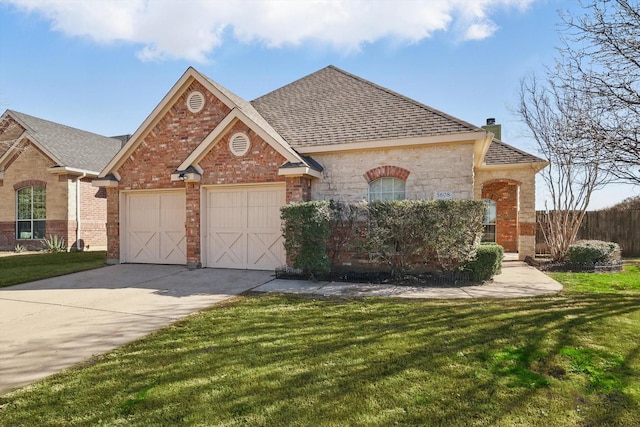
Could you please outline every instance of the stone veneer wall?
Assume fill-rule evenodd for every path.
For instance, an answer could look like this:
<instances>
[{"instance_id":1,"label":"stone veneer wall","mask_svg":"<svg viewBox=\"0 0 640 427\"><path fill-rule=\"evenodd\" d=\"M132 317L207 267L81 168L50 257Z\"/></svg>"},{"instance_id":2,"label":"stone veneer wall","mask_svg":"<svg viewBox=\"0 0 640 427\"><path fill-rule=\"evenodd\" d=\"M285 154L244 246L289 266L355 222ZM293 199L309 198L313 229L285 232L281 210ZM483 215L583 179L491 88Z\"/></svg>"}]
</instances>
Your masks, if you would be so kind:
<instances>
[{"instance_id":1,"label":"stone veneer wall","mask_svg":"<svg viewBox=\"0 0 640 427\"><path fill-rule=\"evenodd\" d=\"M409 172L406 181L406 199L433 199L435 191L452 191L454 198L467 199L474 197L473 176L473 143L466 144L432 145L428 146L333 153L319 153L310 155L324 167L322 179L312 181L311 192L311 200L324 200L331 199L347 201L368 200L368 171L385 166L400 168Z\"/></svg>"}]
</instances>

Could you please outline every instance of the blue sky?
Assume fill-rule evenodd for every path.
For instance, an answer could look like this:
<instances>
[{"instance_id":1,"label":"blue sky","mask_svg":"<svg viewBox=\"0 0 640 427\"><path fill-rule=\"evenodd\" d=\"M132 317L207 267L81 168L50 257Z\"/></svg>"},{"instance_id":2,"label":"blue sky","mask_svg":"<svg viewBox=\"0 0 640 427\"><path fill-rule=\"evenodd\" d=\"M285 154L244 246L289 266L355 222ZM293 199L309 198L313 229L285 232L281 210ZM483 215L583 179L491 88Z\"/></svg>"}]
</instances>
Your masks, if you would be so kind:
<instances>
[{"instance_id":1,"label":"blue sky","mask_svg":"<svg viewBox=\"0 0 640 427\"><path fill-rule=\"evenodd\" d=\"M90 1L0 0L0 110L11 109L105 135L133 133L189 65L246 99L250 100L331 64L476 125L481 125L491 116L503 125L502 140L535 154L535 144L525 136L526 130L514 112L520 79L529 74L542 72L544 64L552 64L557 39L558 10L578 10L575 1L549 0L367 0L292 0L219 2L198 0L96 0ZM611 205L629 196L640 194L638 187L617 185L596 192L590 208L595 209ZM537 203L540 208L544 206L544 194L539 190Z\"/></svg>"}]
</instances>

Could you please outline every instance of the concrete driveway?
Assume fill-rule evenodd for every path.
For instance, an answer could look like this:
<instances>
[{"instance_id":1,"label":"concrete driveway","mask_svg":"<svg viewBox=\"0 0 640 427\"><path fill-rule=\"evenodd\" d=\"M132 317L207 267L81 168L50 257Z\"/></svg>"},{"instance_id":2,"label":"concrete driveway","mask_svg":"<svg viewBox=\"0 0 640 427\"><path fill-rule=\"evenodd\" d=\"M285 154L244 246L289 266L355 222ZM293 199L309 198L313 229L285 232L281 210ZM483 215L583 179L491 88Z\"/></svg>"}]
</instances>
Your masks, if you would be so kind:
<instances>
[{"instance_id":1,"label":"concrete driveway","mask_svg":"<svg viewBox=\"0 0 640 427\"><path fill-rule=\"evenodd\" d=\"M127 264L107 267L0 289L0 394L36 381L98 354L105 352L171 323L183 317L260 285L272 279L271 272L259 271L212 269L189 270L182 266L144 265Z\"/></svg>"}]
</instances>

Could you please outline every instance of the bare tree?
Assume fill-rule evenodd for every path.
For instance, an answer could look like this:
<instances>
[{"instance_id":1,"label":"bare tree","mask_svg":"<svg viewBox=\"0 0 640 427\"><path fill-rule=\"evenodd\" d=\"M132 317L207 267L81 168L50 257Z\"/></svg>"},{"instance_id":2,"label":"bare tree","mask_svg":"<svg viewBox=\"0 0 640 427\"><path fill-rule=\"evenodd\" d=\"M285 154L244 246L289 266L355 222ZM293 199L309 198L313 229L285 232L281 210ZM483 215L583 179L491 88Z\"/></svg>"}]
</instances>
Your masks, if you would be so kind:
<instances>
[{"instance_id":1,"label":"bare tree","mask_svg":"<svg viewBox=\"0 0 640 427\"><path fill-rule=\"evenodd\" d=\"M531 135L536 142L540 153L551 164L541 172L551 198L551 204L546 204L548 224L542 229L553 259L559 260L563 259L570 245L575 239L590 200L593 191L610 181L610 177L602 168L602 163L606 161L608 140L602 137L598 123L598 118L602 112L602 106L592 101L580 88L558 84L557 75L571 70L564 69L560 66L554 71L547 70L546 80L541 83L534 77L522 80L518 113L529 129Z\"/></svg>"},{"instance_id":2,"label":"bare tree","mask_svg":"<svg viewBox=\"0 0 640 427\"><path fill-rule=\"evenodd\" d=\"M592 102L607 107L600 110L599 133L608 140L606 160L601 164L621 182L640 184L640 0L580 0L584 13L576 17L566 13L562 17L563 22L562 35L564 44L560 49L561 63L571 71L562 75L558 83L581 90Z\"/></svg>"},{"instance_id":3,"label":"bare tree","mask_svg":"<svg viewBox=\"0 0 640 427\"><path fill-rule=\"evenodd\" d=\"M6 116L0 118L0 158L11 148L18 149L24 148L20 144L24 129L9 117L5 115Z\"/></svg>"}]
</instances>

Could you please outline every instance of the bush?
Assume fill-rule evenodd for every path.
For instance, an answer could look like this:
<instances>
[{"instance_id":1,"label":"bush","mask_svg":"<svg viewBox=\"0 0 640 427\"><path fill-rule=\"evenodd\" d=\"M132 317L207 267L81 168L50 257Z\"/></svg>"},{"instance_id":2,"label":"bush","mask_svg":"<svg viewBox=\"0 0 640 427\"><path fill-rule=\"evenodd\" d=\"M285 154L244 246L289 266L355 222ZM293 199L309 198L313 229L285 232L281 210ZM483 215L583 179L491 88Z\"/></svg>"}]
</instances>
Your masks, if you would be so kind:
<instances>
[{"instance_id":1,"label":"bush","mask_svg":"<svg viewBox=\"0 0 640 427\"><path fill-rule=\"evenodd\" d=\"M491 279L493 276L501 273L502 262L504 254L504 250L502 246L495 244L483 244L478 247L475 259L466 265L465 270L469 272L472 280L479 282Z\"/></svg>"},{"instance_id":2,"label":"bush","mask_svg":"<svg viewBox=\"0 0 640 427\"><path fill-rule=\"evenodd\" d=\"M610 264L614 262L619 253L620 249L619 245L614 242L608 242L596 240L584 240L582 241L578 241L569 246L566 259L568 263L585 264L594 264L599 263L606 264Z\"/></svg>"},{"instance_id":3,"label":"bush","mask_svg":"<svg viewBox=\"0 0 640 427\"><path fill-rule=\"evenodd\" d=\"M286 205L281 208L281 218L283 222L283 228L284 246L288 256L292 259L294 268L301 269L303 273L312 275L330 272L330 262L327 252L327 245L330 233L330 216L329 202L325 201L312 201L314 202L296 203Z\"/></svg>"},{"instance_id":4,"label":"bush","mask_svg":"<svg viewBox=\"0 0 640 427\"><path fill-rule=\"evenodd\" d=\"M483 220L486 208L485 202L474 200L437 200L428 203L429 209L423 222L430 222L432 225L429 230L424 230L425 246L431 247L436 256L436 262L443 271L457 271L462 269L465 265L476 257L476 250L480 242L483 230Z\"/></svg>"}]
</instances>

